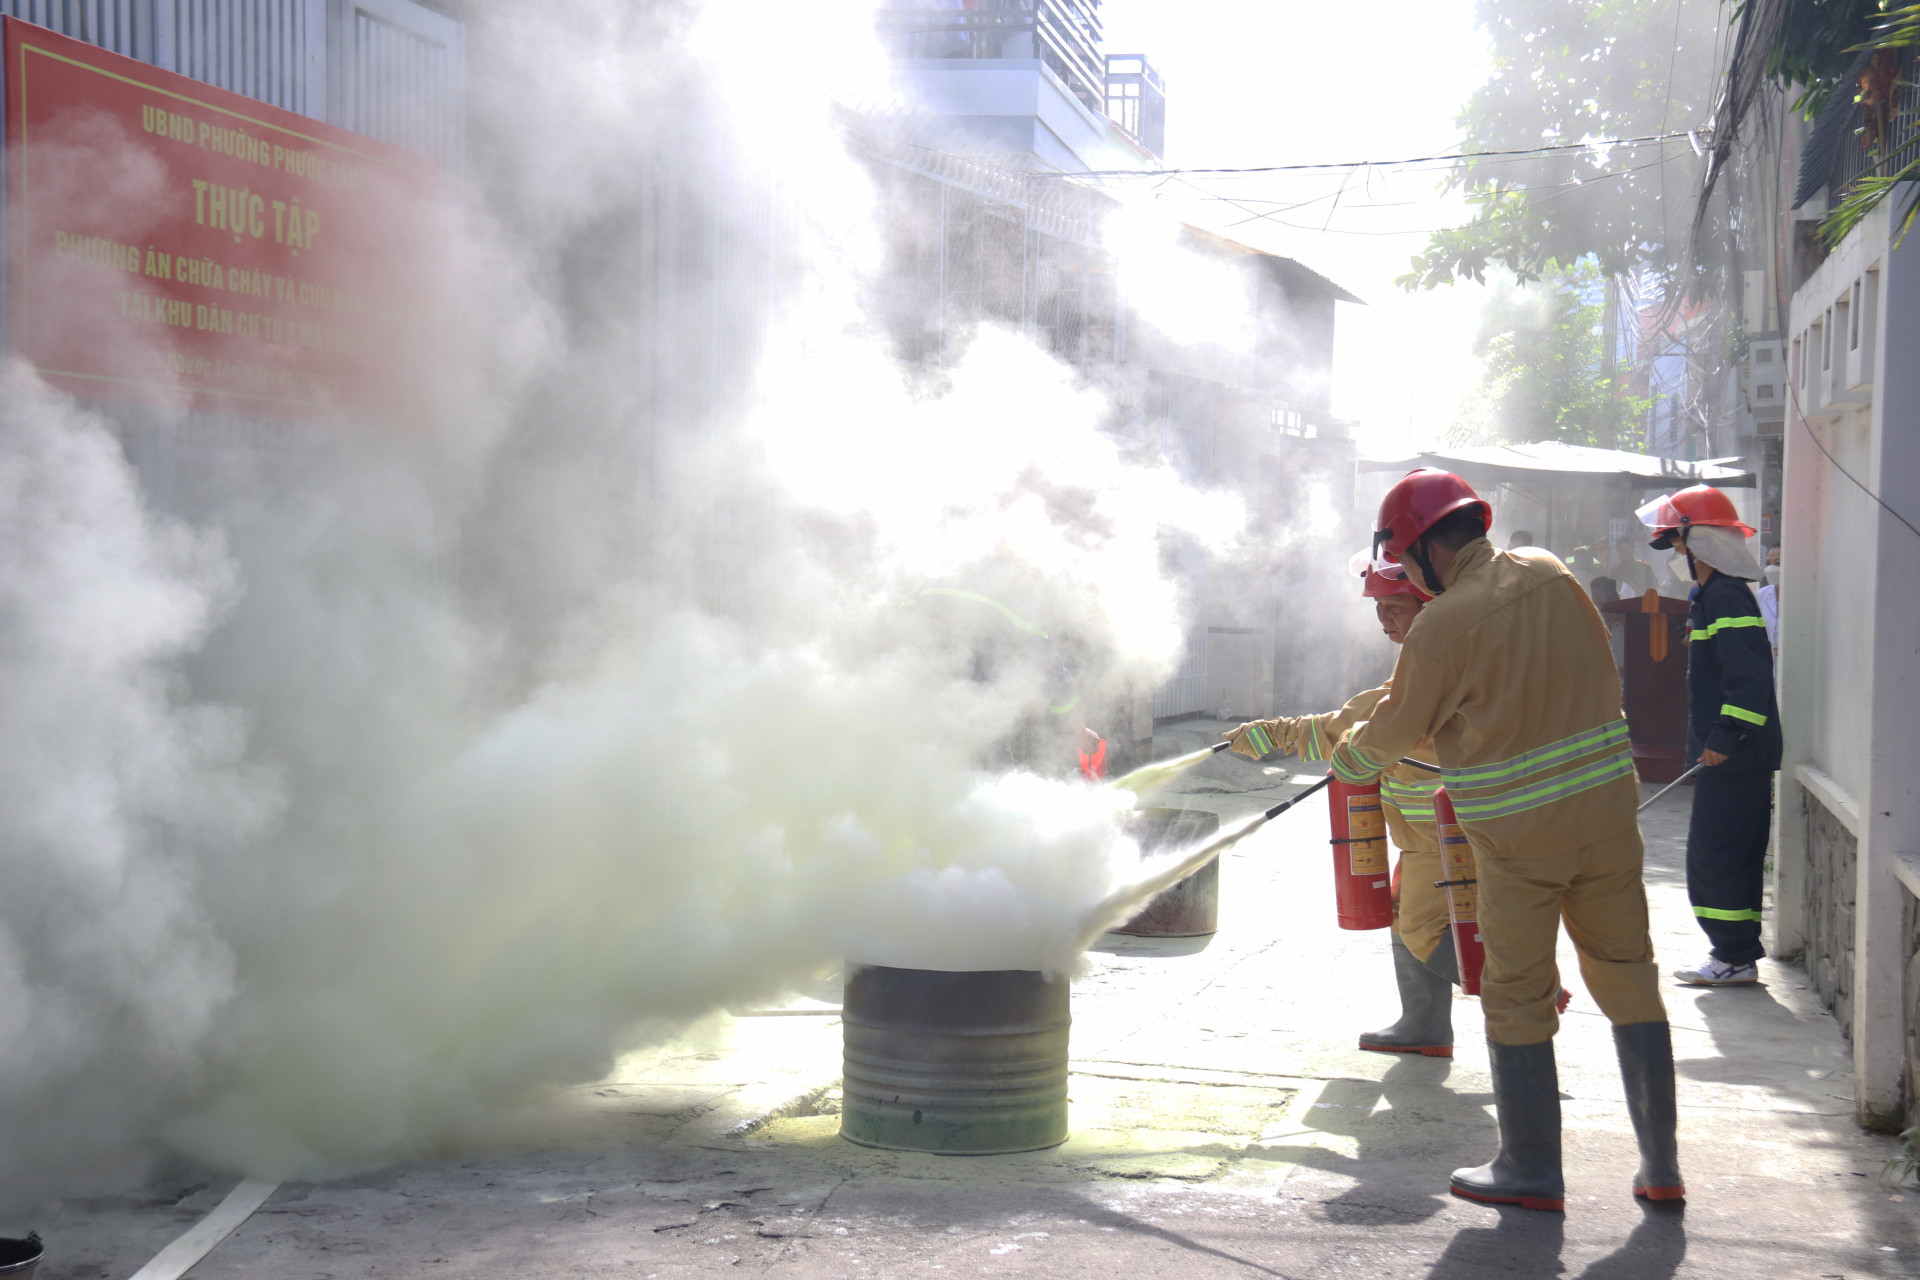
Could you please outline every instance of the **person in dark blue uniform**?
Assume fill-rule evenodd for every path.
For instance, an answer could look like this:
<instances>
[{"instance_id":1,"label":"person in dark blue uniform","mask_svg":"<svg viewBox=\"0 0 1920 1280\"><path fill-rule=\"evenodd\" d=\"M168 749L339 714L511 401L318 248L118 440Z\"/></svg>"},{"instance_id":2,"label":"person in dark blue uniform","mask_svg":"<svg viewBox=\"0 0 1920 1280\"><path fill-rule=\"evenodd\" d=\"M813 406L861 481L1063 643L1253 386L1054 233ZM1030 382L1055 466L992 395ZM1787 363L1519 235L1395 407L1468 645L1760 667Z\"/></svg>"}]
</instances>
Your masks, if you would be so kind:
<instances>
[{"instance_id":1,"label":"person in dark blue uniform","mask_svg":"<svg viewBox=\"0 0 1920 1280\"><path fill-rule=\"evenodd\" d=\"M1718 490L1702 484L1650 504L1639 513L1655 532L1654 549L1679 548L1688 558L1695 580L1689 624L1689 762L1704 765L1696 777L1687 848L1688 889L1695 916L1712 945L1706 962L1674 974L1683 984L1712 986L1752 984L1758 980L1757 961L1766 954L1761 938L1765 860L1770 838L1774 776L1782 760L1782 739L1774 686L1772 649L1752 584L1763 572L1746 544L1755 531L1740 521L1730 499Z\"/></svg>"}]
</instances>

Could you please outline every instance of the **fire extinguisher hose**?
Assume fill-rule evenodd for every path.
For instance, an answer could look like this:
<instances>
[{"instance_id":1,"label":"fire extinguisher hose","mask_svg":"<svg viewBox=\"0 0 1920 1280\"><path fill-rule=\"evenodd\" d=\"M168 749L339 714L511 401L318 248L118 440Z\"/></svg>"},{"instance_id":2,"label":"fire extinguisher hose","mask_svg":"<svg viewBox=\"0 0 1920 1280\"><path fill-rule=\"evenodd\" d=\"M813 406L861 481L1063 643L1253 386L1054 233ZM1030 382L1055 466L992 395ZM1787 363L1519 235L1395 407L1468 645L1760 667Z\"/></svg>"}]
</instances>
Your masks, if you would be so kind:
<instances>
[{"instance_id":1,"label":"fire extinguisher hose","mask_svg":"<svg viewBox=\"0 0 1920 1280\"><path fill-rule=\"evenodd\" d=\"M1271 820L1303 800L1328 786L1334 779L1334 775L1330 773L1318 782L1285 801L1265 811L1263 821Z\"/></svg>"}]
</instances>

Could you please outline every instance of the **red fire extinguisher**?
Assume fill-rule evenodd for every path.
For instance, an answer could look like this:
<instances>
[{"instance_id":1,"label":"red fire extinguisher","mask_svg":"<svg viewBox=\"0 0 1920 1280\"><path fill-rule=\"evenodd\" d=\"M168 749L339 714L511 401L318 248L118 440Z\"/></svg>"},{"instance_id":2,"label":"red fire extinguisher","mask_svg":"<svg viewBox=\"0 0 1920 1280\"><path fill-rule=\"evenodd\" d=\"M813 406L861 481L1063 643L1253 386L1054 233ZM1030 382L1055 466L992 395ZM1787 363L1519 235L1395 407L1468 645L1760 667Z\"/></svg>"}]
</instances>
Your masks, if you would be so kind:
<instances>
[{"instance_id":1,"label":"red fire extinguisher","mask_svg":"<svg viewBox=\"0 0 1920 1280\"><path fill-rule=\"evenodd\" d=\"M1388 846L1378 780L1365 787L1351 785L1332 777L1329 794L1338 926L1350 930L1370 930L1391 926L1393 917Z\"/></svg>"},{"instance_id":2,"label":"red fire extinguisher","mask_svg":"<svg viewBox=\"0 0 1920 1280\"><path fill-rule=\"evenodd\" d=\"M1435 816L1441 840L1443 879L1435 885L1447 890L1452 939L1455 947L1462 992L1468 995L1479 995L1485 954L1477 919L1477 893L1475 863L1469 843L1459 824L1448 794L1443 788L1435 792Z\"/></svg>"}]
</instances>

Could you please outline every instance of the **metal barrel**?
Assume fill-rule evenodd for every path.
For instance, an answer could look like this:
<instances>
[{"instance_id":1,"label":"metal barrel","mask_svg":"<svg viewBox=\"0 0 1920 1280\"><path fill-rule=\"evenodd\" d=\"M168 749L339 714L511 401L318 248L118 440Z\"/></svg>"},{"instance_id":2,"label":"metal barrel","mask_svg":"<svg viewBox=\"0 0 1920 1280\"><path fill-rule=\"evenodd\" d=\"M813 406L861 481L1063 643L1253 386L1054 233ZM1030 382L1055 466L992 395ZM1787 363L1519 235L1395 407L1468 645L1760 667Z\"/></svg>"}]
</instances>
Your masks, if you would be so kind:
<instances>
[{"instance_id":1,"label":"metal barrel","mask_svg":"<svg viewBox=\"0 0 1920 1280\"><path fill-rule=\"evenodd\" d=\"M1219 865L1217 857L1154 897L1132 919L1112 932L1136 936L1183 937L1211 935L1217 931L1219 888ZM1129 824L1144 856L1174 852L1215 836L1220 828L1219 816L1211 811L1173 808L1148 808L1129 815Z\"/></svg>"},{"instance_id":2,"label":"metal barrel","mask_svg":"<svg viewBox=\"0 0 1920 1280\"><path fill-rule=\"evenodd\" d=\"M985 1154L1030 1151L1058 1145L1068 1136L1067 1095L1070 989L1067 980L1025 970L952 972L868 966L851 969L845 983L843 1003L844 1071L840 1136L864 1146L945 1154Z\"/></svg>"},{"instance_id":3,"label":"metal barrel","mask_svg":"<svg viewBox=\"0 0 1920 1280\"><path fill-rule=\"evenodd\" d=\"M10 1280L31 1280L44 1255L43 1243L37 1233L30 1233L26 1239L0 1238L0 1276Z\"/></svg>"}]
</instances>

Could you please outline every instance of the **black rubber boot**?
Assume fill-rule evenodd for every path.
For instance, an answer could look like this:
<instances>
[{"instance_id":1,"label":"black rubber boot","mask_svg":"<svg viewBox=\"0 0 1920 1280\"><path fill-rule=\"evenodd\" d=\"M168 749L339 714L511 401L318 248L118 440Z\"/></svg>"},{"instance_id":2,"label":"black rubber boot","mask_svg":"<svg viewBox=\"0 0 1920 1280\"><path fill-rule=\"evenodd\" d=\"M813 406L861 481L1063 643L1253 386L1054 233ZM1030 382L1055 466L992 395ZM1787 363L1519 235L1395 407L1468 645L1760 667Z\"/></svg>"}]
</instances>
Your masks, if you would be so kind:
<instances>
[{"instance_id":1,"label":"black rubber boot","mask_svg":"<svg viewBox=\"0 0 1920 1280\"><path fill-rule=\"evenodd\" d=\"M1553 1042L1549 1040L1535 1045L1511 1046L1489 1042L1495 1100L1500 1132L1500 1153L1487 1165L1454 1171L1449 1187L1454 1196L1489 1204L1514 1204L1526 1209L1554 1212L1564 1212L1564 1185L1561 1160L1561 1116Z\"/></svg>"},{"instance_id":2,"label":"black rubber boot","mask_svg":"<svg viewBox=\"0 0 1920 1280\"><path fill-rule=\"evenodd\" d=\"M1414 957L1396 932L1391 942L1397 984L1403 1012L1396 1024L1380 1031L1361 1033L1359 1047L1365 1050L1451 1058L1453 1054L1453 1033L1451 1017L1452 984L1439 976Z\"/></svg>"},{"instance_id":3,"label":"black rubber boot","mask_svg":"<svg viewBox=\"0 0 1920 1280\"><path fill-rule=\"evenodd\" d=\"M1628 1108L1638 1142L1641 1164L1632 1184L1634 1196L1657 1201L1685 1199L1685 1189L1677 1158L1677 1111L1670 1028L1666 1021L1614 1026L1613 1031Z\"/></svg>"}]
</instances>

